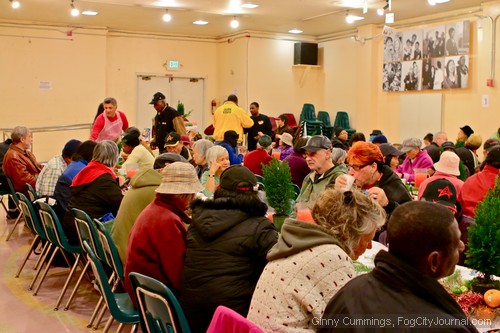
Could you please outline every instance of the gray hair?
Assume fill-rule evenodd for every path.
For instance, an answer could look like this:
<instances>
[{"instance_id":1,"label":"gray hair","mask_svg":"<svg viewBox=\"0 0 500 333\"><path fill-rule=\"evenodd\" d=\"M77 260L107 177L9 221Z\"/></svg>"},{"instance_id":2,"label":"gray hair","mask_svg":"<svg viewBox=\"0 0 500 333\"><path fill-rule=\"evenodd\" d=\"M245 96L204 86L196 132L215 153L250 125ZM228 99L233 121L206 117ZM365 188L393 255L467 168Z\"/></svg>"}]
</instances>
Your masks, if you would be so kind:
<instances>
[{"instance_id":1,"label":"gray hair","mask_svg":"<svg viewBox=\"0 0 500 333\"><path fill-rule=\"evenodd\" d=\"M115 98L111 97L106 97L108 98L105 98L103 103L106 104L114 104L112 105L117 106L117 102Z\"/></svg>"},{"instance_id":2,"label":"gray hair","mask_svg":"<svg viewBox=\"0 0 500 333\"><path fill-rule=\"evenodd\" d=\"M27 127L19 126L18 126L14 128L11 134L11 138L14 144L16 144L20 142L21 140L21 138L26 138L28 134L30 131Z\"/></svg>"},{"instance_id":3,"label":"gray hair","mask_svg":"<svg viewBox=\"0 0 500 333\"><path fill-rule=\"evenodd\" d=\"M344 149L340 148L332 148L332 155L331 155L333 163L337 165L338 164L345 162L347 154L347 153Z\"/></svg>"},{"instance_id":4,"label":"gray hair","mask_svg":"<svg viewBox=\"0 0 500 333\"><path fill-rule=\"evenodd\" d=\"M92 159L97 162L99 162L109 167L114 167L118 160L118 148L115 142L110 140L105 140L100 142L95 146Z\"/></svg>"},{"instance_id":5,"label":"gray hair","mask_svg":"<svg viewBox=\"0 0 500 333\"><path fill-rule=\"evenodd\" d=\"M228 154L228 151L223 147L218 145L214 145L214 146L208 149L206 153L206 160L209 166L214 162L221 156L225 154Z\"/></svg>"},{"instance_id":6,"label":"gray hair","mask_svg":"<svg viewBox=\"0 0 500 333\"><path fill-rule=\"evenodd\" d=\"M208 149L214 146L213 142L209 140L205 139L202 139L195 141L192 148L194 149L196 148L198 152L199 155L206 159L206 157Z\"/></svg>"},{"instance_id":7,"label":"gray hair","mask_svg":"<svg viewBox=\"0 0 500 333\"><path fill-rule=\"evenodd\" d=\"M384 224L386 219L386 214L384 210L381 206L359 190L354 188L352 191L343 192L337 189L330 188L325 190L317 200L312 210L312 215L315 222L324 228L343 245L343 249L352 257L361 237L370 233Z\"/></svg>"},{"instance_id":8,"label":"gray hair","mask_svg":"<svg viewBox=\"0 0 500 333\"><path fill-rule=\"evenodd\" d=\"M447 134L446 132L440 131L441 132L436 132L434 135L434 140L439 138L442 139L447 138Z\"/></svg>"}]
</instances>

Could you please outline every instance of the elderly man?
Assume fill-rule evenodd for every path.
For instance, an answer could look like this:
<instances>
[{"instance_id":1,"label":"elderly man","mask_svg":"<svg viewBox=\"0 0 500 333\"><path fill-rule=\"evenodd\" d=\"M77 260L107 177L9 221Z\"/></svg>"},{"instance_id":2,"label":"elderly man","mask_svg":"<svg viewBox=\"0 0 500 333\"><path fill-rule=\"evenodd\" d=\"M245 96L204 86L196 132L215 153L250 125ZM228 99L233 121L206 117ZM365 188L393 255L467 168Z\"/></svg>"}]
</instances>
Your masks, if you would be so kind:
<instances>
[{"instance_id":1,"label":"elderly man","mask_svg":"<svg viewBox=\"0 0 500 333\"><path fill-rule=\"evenodd\" d=\"M213 147L213 143L209 140L205 139L201 139L194 142L192 149L192 155L194 162L196 165L196 169L198 177L200 180L203 173L208 170L208 164L206 160L206 153L209 148Z\"/></svg>"},{"instance_id":2,"label":"elderly man","mask_svg":"<svg viewBox=\"0 0 500 333\"><path fill-rule=\"evenodd\" d=\"M154 169L145 169L138 172L133 178L130 183L130 188L125 194L121 203L114 223L111 230L111 236L116 245L119 254L123 262L125 262L125 253L127 248L130 231L135 223L137 217L144 209L148 205L152 202L155 196L155 190L161 183L161 171L167 165L176 162L187 162L181 155L173 153L166 153L158 155L154 162Z\"/></svg>"},{"instance_id":3,"label":"elderly man","mask_svg":"<svg viewBox=\"0 0 500 333\"><path fill-rule=\"evenodd\" d=\"M250 116L241 108L238 105L238 99L236 95L232 94L228 96L227 101L218 108L216 110L214 114L214 137L215 141L220 141L224 140L224 133L230 130L234 130L238 135L238 143L242 143L244 133L243 128L249 128L253 126L254 122Z\"/></svg>"},{"instance_id":4,"label":"elderly man","mask_svg":"<svg viewBox=\"0 0 500 333\"><path fill-rule=\"evenodd\" d=\"M244 130L248 135L248 151L252 151L256 149L259 138L265 135L272 136L272 125L268 116L260 113L259 109L260 107L258 102L252 102L250 105L251 118L254 122L253 126Z\"/></svg>"},{"instance_id":5,"label":"elderly man","mask_svg":"<svg viewBox=\"0 0 500 333\"><path fill-rule=\"evenodd\" d=\"M381 251L375 256L375 269L348 282L330 301L326 308L322 319L316 319L319 333L334 332L385 332L433 329L440 332L478 332L454 300L437 280L453 273L464 245L460 238L459 228L452 212L444 206L422 201L413 201L397 208L391 216L388 227L389 252ZM360 324L355 319L377 318L391 321L391 325L380 325ZM416 316L432 318L434 323L419 321L415 321ZM437 318L454 322L453 326L446 326ZM417 323L410 328L409 321ZM336 326L334 319L340 320Z\"/></svg>"},{"instance_id":6,"label":"elderly man","mask_svg":"<svg viewBox=\"0 0 500 333\"><path fill-rule=\"evenodd\" d=\"M39 197L48 196L53 196L57 182L59 178L70 163L71 163L73 154L76 152L81 143L82 142L78 140L72 139L66 143L62 151L62 154L54 157L48 161L48 163L44 166L39 175L36 182L36 191Z\"/></svg>"},{"instance_id":7,"label":"elderly man","mask_svg":"<svg viewBox=\"0 0 500 333\"><path fill-rule=\"evenodd\" d=\"M26 184L30 184L34 189L36 186L36 178L40 172L42 167L37 161L34 155L29 150L33 141L31 132L28 128L20 126L14 128L11 134L12 143L10 145L8 150L5 154L3 161L3 171L12 181L15 191L25 193L27 193L27 189Z\"/></svg>"},{"instance_id":8,"label":"elderly man","mask_svg":"<svg viewBox=\"0 0 500 333\"><path fill-rule=\"evenodd\" d=\"M149 104L152 104L157 113L154 119L153 134L153 138L150 143L150 147L154 150L158 147L160 154L168 151L165 148L165 140L169 133L174 131L184 136L186 132L184 121L184 117L181 115L173 108L166 103L166 98L164 94L160 92L156 92Z\"/></svg>"},{"instance_id":9,"label":"elderly man","mask_svg":"<svg viewBox=\"0 0 500 333\"><path fill-rule=\"evenodd\" d=\"M165 141L165 148L167 152L174 153L178 154L184 157L187 161L191 162L192 158L191 154L187 148L184 145L180 134L176 132L170 132L166 138Z\"/></svg>"},{"instance_id":10,"label":"elderly man","mask_svg":"<svg viewBox=\"0 0 500 333\"><path fill-rule=\"evenodd\" d=\"M130 233L126 256L125 273L125 287L131 298L135 298L128 276L130 272L136 272L150 276L164 283L177 295L181 285L181 275L184 264L184 260L186 253L186 238L187 232L185 224L189 224L191 220L186 213L196 193L201 191L203 187L198 179L194 167L187 163L175 162L166 166L162 171L162 178L160 186L155 190L156 194L154 199L138 216Z\"/></svg>"},{"instance_id":11,"label":"elderly man","mask_svg":"<svg viewBox=\"0 0 500 333\"><path fill-rule=\"evenodd\" d=\"M441 152L441 145L448 140L447 134L444 132L436 132L433 137L433 140L430 145L427 146L423 148L423 149L427 151L433 162L433 163L437 163L439 160Z\"/></svg>"},{"instance_id":12,"label":"elderly man","mask_svg":"<svg viewBox=\"0 0 500 333\"><path fill-rule=\"evenodd\" d=\"M306 161L311 171L304 179L301 190L296 202L306 202L308 207L312 208L318 197L322 194L326 187L335 183L337 177L345 173L345 170L336 168L332 160L332 145L330 139L319 134L308 139L307 143L303 148L306 153Z\"/></svg>"},{"instance_id":13,"label":"elderly man","mask_svg":"<svg viewBox=\"0 0 500 333\"><path fill-rule=\"evenodd\" d=\"M121 133L126 130L129 126L127 118L124 112L117 110L117 102L115 98L111 97L107 97L103 102L104 112L97 116L93 125L90 137L90 139L99 142L105 140L110 140L115 141L120 138Z\"/></svg>"}]
</instances>

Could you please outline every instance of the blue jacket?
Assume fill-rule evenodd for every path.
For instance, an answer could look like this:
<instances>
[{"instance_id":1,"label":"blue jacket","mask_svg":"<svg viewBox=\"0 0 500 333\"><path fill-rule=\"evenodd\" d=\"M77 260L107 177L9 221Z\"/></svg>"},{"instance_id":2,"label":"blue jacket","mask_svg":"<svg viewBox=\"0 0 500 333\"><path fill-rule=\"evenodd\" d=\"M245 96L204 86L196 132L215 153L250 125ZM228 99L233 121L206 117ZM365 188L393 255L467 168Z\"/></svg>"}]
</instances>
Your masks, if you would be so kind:
<instances>
[{"instance_id":1,"label":"blue jacket","mask_svg":"<svg viewBox=\"0 0 500 333\"><path fill-rule=\"evenodd\" d=\"M227 141L223 141L217 144L223 147L227 150L229 155L230 165L234 165L237 164L241 165L243 160L243 155L241 154L236 154L235 150Z\"/></svg>"}]
</instances>

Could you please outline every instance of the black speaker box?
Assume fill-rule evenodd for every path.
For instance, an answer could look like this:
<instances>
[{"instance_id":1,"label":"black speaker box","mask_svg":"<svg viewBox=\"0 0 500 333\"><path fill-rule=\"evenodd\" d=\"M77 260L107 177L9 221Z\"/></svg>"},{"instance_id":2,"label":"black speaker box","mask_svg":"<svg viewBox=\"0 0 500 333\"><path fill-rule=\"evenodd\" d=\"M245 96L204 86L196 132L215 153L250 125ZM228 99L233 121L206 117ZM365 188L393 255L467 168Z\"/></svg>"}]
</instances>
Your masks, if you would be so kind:
<instances>
[{"instance_id":1,"label":"black speaker box","mask_svg":"<svg viewBox=\"0 0 500 333\"><path fill-rule=\"evenodd\" d=\"M318 43L312 43L298 42L294 44L294 65L318 65Z\"/></svg>"}]
</instances>

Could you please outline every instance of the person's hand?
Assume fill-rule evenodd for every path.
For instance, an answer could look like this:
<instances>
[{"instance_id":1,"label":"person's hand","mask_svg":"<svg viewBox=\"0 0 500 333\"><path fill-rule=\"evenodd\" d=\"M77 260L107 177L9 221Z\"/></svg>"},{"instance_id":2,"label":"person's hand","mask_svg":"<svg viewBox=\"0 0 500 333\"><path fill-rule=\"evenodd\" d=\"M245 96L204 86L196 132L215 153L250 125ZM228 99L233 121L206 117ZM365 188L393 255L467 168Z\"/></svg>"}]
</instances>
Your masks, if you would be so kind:
<instances>
[{"instance_id":1,"label":"person's hand","mask_svg":"<svg viewBox=\"0 0 500 333\"><path fill-rule=\"evenodd\" d=\"M335 181L335 189L342 190L345 188L348 182L348 177L345 175L341 175L337 177Z\"/></svg>"},{"instance_id":2,"label":"person's hand","mask_svg":"<svg viewBox=\"0 0 500 333\"><path fill-rule=\"evenodd\" d=\"M264 135L264 133L260 131L259 130L258 135L259 138Z\"/></svg>"},{"instance_id":3,"label":"person's hand","mask_svg":"<svg viewBox=\"0 0 500 333\"><path fill-rule=\"evenodd\" d=\"M246 154L248 150L246 146L240 146L238 149L238 153L244 155Z\"/></svg>"},{"instance_id":4,"label":"person's hand","mask_svg":"<svg viewBox=\"0 0 500 333\"><path fill-rule=\"evenodd\" d=\"M389 202L384 190L382 188L378 187L373 187L368 190L368 195L372 200L377 202L383 207L387 206Z\"/></svg>"},{"instance_id":5,"label":"person's hand","mask_svg":"<svg viewBox=\"0 0 500 333\"><path fill-rule=\"evenodd\" d=\"M157 148L157 146L155 142L151 141L150 144L150 149L152 150L156 150Z\"/></svg>"},{"instance_id":6,"label":"person's hand","mask_svg":"<svg viewBox=\"0 0 500 333\"><path fill-rule=\"evenodd\" d=\"M275 138L279 139L281 136L280 134L275 134Z\"/></svg>"},{"instance_id":7,"label":"person's hand","mask_svg":"<svg viewBox=\"0 0 500 333\"><path fill-rule=\"evenodd\" d=\"M123 161L126 161L129 155L130 154L128 154L123 151L120 153L121 158L122 156Z\"/></svg>"},{"instance_id":8,"label":"person's hand","mask_svg":"<svg viewBox=\"0 0 500 333\"><path fill-rule=\"evenodd\" d=\"M210 166L209 173L210 174L214 174L218 171L221 166L222 165L218 162L217 161L213 161Z\"/></svg>"}]
</instances>

